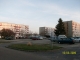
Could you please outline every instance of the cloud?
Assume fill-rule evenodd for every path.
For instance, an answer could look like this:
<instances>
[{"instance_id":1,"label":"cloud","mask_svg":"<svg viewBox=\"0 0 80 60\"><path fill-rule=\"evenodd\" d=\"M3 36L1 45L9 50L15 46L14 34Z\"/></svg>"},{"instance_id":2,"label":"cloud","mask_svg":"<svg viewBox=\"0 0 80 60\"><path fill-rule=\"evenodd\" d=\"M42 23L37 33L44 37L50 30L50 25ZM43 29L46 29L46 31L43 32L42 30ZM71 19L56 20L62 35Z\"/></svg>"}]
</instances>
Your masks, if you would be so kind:
<instances>
[{"instance_id":1,"label":"cloud","mask_svg":"<svg viewBox=\"0 0 80 60\"><path fill-rule=\"evenodd\" d=\"M68 9L65 9L61 7L56 4L44 4L46 5L42 5L43 11L42 10L43 13L52 14L60 15L64 17L64 16L74 19L78 20L77 19L79 20L80 18L80 12L78 11L72 11Z\"/></svg>"},{"instance_id":2,"label":"cloud","mask_svg":"<svg viewBox=\"0 0 80 60\"><path fill-rule=\"evenodd\" d=\"M2 0L0 4L0 5L4 5L5 3L5 6L9 6L9 5L17 7L15 6L26 6L24 5L29 6L34 6L36 5L32 3L28 0L12 0L14 1L10 0L5 1L7 0L2 1L4 0Z\"/></svg>"},{"instance_id":3,"label":"cloud","mask_svg":"<svg viewBox=\"0 0 80 60\"><path fill-rule=\"evenodd\" d=\"M54 15L55 14L55 15L60 15L60 16L63 16L63 17L66 16L66 17L72 18L72 19L80 19L80 12L78 11L78 12L77 11L72 11L68 9L65 9L57 4L54 3L48 3L48 2L43 3L43 2L37 2L36 4L35 2L32 2L30 0L16 0L16 1L15 0L14 1L11 1L9 0L9 1L7 1L5 0L5 5L8 5L9 6L11 5L12 7L6 9L6 12L13 14L13 15L19 14L20 15L20 13L26 15L26 16L31 16L34 15L35 16L35 15L39 15L41 14L44 15L47 14L48 15L48 14L53 14ZM30 8L33 8L30 10L29 8L27 8L27 6L32 6ZM14 4L13 2L15 2ZM24 8L22 8L23 6ZM34 7L36 7L35 9ZM1 11L0 13L2 13ZM39 13L39 12L41 12ZM2 4L3 4L3 3ZM25 7L24 6L25 6ZM11 8L11 9L10 9ZM22 9L21 8L22 8Z\"/></svg>"},{"instance_id":4,"label":"cloud","mask_svg":"<svg viewBox=\"0 0 80 60\"><path fill-rule=\"evenodd\" d=\"M48 21L43 20L45 19L41 20L43 19L37 19L39 20L35 19L31 20L27 19L28 20L24 19L19 18L21 19L7 17L1 16L0 15L0 20L3 20L1 21L0 22L7 22L12 23L19 24L29 25L29 30L33 30L31 31L36 32L38 33L39 31L39 27L44 27L42 26L49 27L53 27L54 29L55 23L53 24L52 22L52 24ZM19 22L20 23L18 23L18 22Z\"/></svg>"},{"instance_id":5,"label":"cloud","mask_svg":"<svg viewBox=\"0 0 80 60\"><path fill-rule=\"evenodd\" d=\"M68 20L70 19L79 21L80 17L80 12L75 10L74 12L72 9L72 11L66 8L67 9L65 9L57 4L48 2L43 3L45 2L40 2L36 1L38 2L33 2L29 0L18 0L10 1L12 0L8 1L5 0L5 3L1 5L2 7L0 11L1 11L0 14L0 20L7 22L11 22L18 23L19 22L21 24L26 24L30 26L30 29L34 31L38 31L38 28L41 26L46 26L51 27L49 26L54 27L55 26L57 21L54 21L59 18L57 17L60 17L65 20L65 19ZM6 6L3 6L4 5ZM53 17L54 16L56 17Z\"/></svg>"},{"instance_id":6,"label":"cloud","mask_svg":"<svg viewBox=\"0 0 80 60\"><path fill-rule=\"evenodd\" d=\"M24 5L32 6L35 7L35 4L32 3L26 0L27 1L24 0L19 1Z\"/></svg>"}]
</instances>

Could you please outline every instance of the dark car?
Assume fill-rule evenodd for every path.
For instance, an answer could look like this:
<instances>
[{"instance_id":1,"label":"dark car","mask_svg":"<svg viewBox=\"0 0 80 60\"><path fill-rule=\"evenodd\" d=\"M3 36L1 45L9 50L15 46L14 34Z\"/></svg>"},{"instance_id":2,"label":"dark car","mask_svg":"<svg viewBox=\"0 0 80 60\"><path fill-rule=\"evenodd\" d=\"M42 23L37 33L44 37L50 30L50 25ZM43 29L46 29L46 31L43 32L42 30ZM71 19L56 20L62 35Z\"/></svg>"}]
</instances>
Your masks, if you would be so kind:
<instances>
[{"instance_id":1,"label":"dark car","mask_svg":"<svg viewBox=\"0 0 80 60\"><path fill-rule=\"evenodd\" d=\"M48 39L52 41L50 42L55 42L59 39L56 37L51 37Z\"/></svg>"},{"instance_id":2,"label":"dark car","mask_svg":"<svg viewBox=\"0 0 80 60\"><path fill-rule=\"evenodd\" d=\"M5 37L6 40L13 40L15 38L11 37Z\"/></svg>"},{"instance_id":3,"label":"dark car","mask_svg":"<svg viewBox=\"0 0 80 60\"><path fill-rule=\"evenodd\" d=\"M38 38L36 37L32 37L32 40L38 40Z\"/></svg>"},{"instance_id":4,"label":"dark car","mask_svg":"<svg viewBox=\"0 0 80 60\"><path fill-rule=\"evenodd\" d=\"M29 36L28 39L33 39L35 37L33 36Z\"/></svg>"},{"instance_id":5,"label":"dark car","mask_svg":"<svg viewBox=\"0 0 80 60\"><path fill-rule=\"evenodd\" d=\"M61 38L63 39L58 39L57 42L61 44L65 43L74 44L75 43L74 39L68 38Z\"/></svg>"},{"instance_id":6,"label":"dark car","mask_svg":"<svg viewBox=\"0 0 80 60\"><path fill-rule=\"evenodd\" d=\"M31 39L33 40L43 40L43 37L39 36L36 36Z\"/></svg>"}]
</instances>

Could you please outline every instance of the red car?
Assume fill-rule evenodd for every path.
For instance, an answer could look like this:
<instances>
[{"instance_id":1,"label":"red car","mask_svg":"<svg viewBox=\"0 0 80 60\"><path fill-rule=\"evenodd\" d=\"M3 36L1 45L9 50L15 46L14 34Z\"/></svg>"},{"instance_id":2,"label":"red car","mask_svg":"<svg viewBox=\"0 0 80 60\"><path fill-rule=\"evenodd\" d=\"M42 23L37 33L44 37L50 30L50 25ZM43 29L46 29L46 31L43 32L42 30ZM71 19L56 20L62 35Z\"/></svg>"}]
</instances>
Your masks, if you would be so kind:
<instances>
[{"instance_id":1,"label":"red car","mask_svg":"<svg viewBox=\"0 0 80 60\"><path fill-rule=\"evenodd\" d=\"M38 40L38 37L33 37L32 40Z\"/></svg>"}]
</instances>

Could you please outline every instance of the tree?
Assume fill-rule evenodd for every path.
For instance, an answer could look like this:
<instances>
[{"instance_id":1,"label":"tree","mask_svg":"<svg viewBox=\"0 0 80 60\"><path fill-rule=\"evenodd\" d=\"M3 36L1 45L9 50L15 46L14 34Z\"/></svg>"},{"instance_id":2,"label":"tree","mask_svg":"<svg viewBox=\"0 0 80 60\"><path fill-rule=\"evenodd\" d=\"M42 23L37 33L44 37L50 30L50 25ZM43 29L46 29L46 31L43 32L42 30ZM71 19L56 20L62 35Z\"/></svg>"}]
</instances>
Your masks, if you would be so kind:
<instances>
[{"instance_id":1,"label":"tree","mask_svg":"<svg viewBox=\"0 0 80 60\"><path fill-rule=\"evenodd\" d=\"M59 18L58 25L57 23L56 28L54 32L56 36L61 35L65 35L66 34L64 24L61 18Z\"/></svg>"},{"instance_id":2,"label":"tree","mask_svg":"<svg viewBox=\"0 0 80 60\"><path fill-rule=\"evenodd\" d=\"M37 36L39 34L35 32L35 33L32 34L35 36Z\"/></svg>"},{"instance_id":3,"label":"tree","mask_svg":"<svg viewBox=\"0 0 80 60\"><path fill-rule=\"evenodd\" d=\"M12 30L8 29L2 29L0 32L0 33L3 38L8 37L16 35L15 34Z\"/></svg>"},{"instance_id":4,"label":"tree","mask_svg":"<svg viewBox=\"0 0 80 60\"><path fill-rule=\"evenodd\" d=\"M32 31L28 31L30 32L26 33L26 37L28 37L32 35L34 33Z\"/></svg>"}]
</instances>

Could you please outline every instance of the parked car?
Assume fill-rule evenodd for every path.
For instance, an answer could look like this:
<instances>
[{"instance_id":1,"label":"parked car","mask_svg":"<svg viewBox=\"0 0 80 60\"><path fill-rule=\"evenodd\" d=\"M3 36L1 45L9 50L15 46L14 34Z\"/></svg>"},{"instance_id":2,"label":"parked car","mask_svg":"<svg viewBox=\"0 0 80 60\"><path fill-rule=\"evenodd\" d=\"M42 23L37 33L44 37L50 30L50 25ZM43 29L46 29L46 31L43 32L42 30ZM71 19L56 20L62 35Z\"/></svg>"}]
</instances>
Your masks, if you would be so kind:
<instances>
[{"instance_id":1,"label":"parked car","mask_svg":"<svg viewBox=\"0 0 80 60\"><path fill-rule=\"evenodd\" d=\"M61 44L65 43L74 44L75 43L74 39L68 38L60 38L62 39L58 39L57 42Z\"/></svg>"},{"instance_id":2,"label":"parked car","mask_svg":"<svg viewBox=\"0 0 80 60\"><path fill-rule=\"evenodd\" d=\"M32 39L36 36L30 36L27 38Z\"/></svg>"},{"instance_id":3,"label":"parked car","mask_svg":"<svg viewBox=\"0 0 80 60\"><path fill-rule=\"evenodd\" d=\"M43 37L39 36L39 38L38 36L39 40L43 40Z\"/></svg>"},{"instance_id":4,"label":"parked car","mask_svg":"<svg viewBox=\"0 0 80 60\"><path fill-rule=\"evenodd\" d=\"M53 39L51 38L51 37L47 39L49 40Z\"/></svg>"},{"instance_id":5,"label":"parked car","mask_svg":"<svg viewBox=\"0 0 80 60\"><path fill-rule=\"evenodd\" d=\"M58 37L59 39L64 38L68 38L64 35L59 35Z\"/></svg>"},{"instance_id":6,"label":"parked car","mask_svg":"<svg viewBox=\"0 0 80 60\"><path fill-rule=\"evenodd\" d=\"M15 38L11 37L5 37L6 40L13 40Z\"/></svg>"},{"instance_id":7,"label":"parked car","mask_svg":"<svg viewBox=\"0 0 80 60\"><path fill-rule=\"evenodd\" d=\"M36 36L31 39L33 40L42 40L44 38L40 36Z\"/></svg>"},{"instance_id":8,"label":"parked car","mask_svg":"<svg viewBox=\"0 0 80 60\"><path fill-rule=\"evenodd\" d=\"M73 38L76 43L80 43L80 37L72 37L72 40Z\"/></svg>"},{"instance_id":9,"label":"parked car","mask_svg":"<svg viewBox=\"0 0 80 60\"><path fill-rule=\"evenodd\" d=\"M59 39L56 37L50 37L49 40L53 41L51 42L55 42Z\"/></svg>"},{"instance_id":10,"label":"parked car","mask_svg":"<svg viewBox=\"0 0 80 60\"><path fill-rule=\"evenodd\" d=\"M38 40L37 37L33 37L30 39L34 40Z\"/></svg>"},{"instance_id":11,"label":"parked car","mask_svg":"<svg viewBox=\"0 0 80 60\"><path fill-rule=\"evenodd\" d=\"M46 37L43 37L43 39L46 39Z\"/></svg>"}]
</instances>

